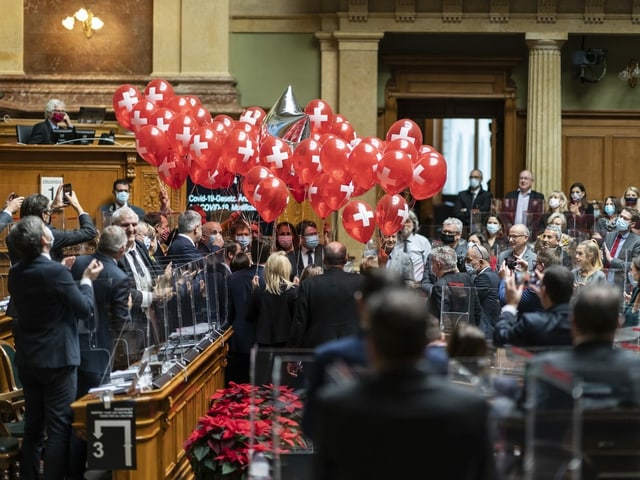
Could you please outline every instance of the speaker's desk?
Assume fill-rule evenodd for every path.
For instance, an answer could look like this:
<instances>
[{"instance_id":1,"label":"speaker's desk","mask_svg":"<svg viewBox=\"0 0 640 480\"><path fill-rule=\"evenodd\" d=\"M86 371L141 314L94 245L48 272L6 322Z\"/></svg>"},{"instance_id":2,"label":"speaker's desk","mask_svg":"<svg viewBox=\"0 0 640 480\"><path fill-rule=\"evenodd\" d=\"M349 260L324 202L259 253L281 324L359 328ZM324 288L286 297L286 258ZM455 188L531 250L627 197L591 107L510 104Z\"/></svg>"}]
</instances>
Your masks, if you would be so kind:
<instances>
[{"instance_id":1,"label":"speaker's desk","mask_svg":"<svg viewBox=\"0 0 640 480\"><path fill-rule=\"evenodd\" d=\"M185 368L186 380L182 373L177 375L159 389L146 392L134 397L123 395L116 396L113 401L134 399L136 414L136 444L137 470L115 470L111 478L120 480L131 479L177 479L192 478L189 462L182 447L184 442L190 435L198 420L208 409L211 395L218 389L224 387L224 370L228 348L228 340L232 332L230 327ZM74 415L74 427L79 430L82 436L86 435L87 405L100 402L98 398L88 395L72 404Z\"/></svg>"}]
</instances>

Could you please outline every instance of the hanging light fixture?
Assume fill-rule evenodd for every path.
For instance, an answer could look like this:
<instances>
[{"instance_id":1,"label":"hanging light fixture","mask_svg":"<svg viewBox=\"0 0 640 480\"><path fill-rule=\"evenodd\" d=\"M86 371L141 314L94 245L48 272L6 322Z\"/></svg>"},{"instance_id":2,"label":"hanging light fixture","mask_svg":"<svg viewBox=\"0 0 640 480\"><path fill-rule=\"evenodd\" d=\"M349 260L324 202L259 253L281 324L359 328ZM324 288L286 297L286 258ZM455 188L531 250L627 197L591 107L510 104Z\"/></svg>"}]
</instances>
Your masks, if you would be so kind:
<instances>
[{"instance_id":1,"label":"hanging light fixture","mask_svg":"<svg viewBox=\"0 0 640 480\"><path fill-rule=\"evenodd\" d=\"M95 31L100 29L104 26L104 22L98 17L94 16L92 11L89 9L81 8L75 12L73 16L68 16L62 21L62 25L68 30L72 30L74 27L76 19L81 24L86 38L91 38L95 32Z\"/></svg>"},{"instance_id":2,"label":"hanging light fixture","mask_svg":"<svg viewBox=\"0 0 640 480\"><path fill-rule=\"evenodd\" d=\"M638 82L638 78L640 78L640 66L638 60L631 59L623 70L619 72L618 76L621 81L626 81L631 88L635 88Z\"/></svg>"}]
</instances>

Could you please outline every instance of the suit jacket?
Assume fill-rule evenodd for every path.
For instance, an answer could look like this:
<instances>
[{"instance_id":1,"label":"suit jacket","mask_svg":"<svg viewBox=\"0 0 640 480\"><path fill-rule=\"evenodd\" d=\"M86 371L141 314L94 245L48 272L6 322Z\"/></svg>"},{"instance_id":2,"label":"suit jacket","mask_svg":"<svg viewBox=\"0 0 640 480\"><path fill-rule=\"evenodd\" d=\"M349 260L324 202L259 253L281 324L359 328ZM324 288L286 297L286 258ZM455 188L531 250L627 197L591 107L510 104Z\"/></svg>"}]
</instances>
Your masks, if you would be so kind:
<instances>
[{"instance_id":1,"label":"suit jacket","mask_svg":"<svg viewBox=\"0 0 640 480\"><path fill-rule=\"evenodd\" d=\"M278 296L267 291L265 286L261 286L252 292L250 299L247 319L256 323L256 344L263 346L283 346L289 342L290 337L295 305L298 295L298 286L294 286L285 290L282 286Z\"/></svg>"},{"instance_id":2,"label":"suit jacket","mask_svg":"<svg viewBox=\"0 0 640 480\"><path fill-rule=\"evenodd\" d=\"M164 263L173 262L173 266L177 267L203 258L203 254L198 249L189 238L181 235L176 235L176 236L171 243L163 261Z\"/></svg>"},{"instance_id":3,"label":"suit jacket","mask_svg":"<svg viewBox=\"0 0 640 480\"><path fill-rule=\"evenodd\" d=\"M58 368L66 366L76 366L80 364L80 354L78 338L78 318L87 318L92 314L94 297L92 286L83 284L77 285L68 269L61 264L40 255L33 259L22 261L10 269L9 274L8 286L13 305L18 314L14 321L14 333L16 349L16 365L28 368Z\"/></svg>"},{"instance_id":4,"label":"suit jacket","mask_svg":"<svg viewBox=\"0 0 640 480\"><path fill-rule=\"evenodd\" d=\"M129 279L126 273L119 267L114 259L97 251L95 254L78 256L71 270L73 276L76 280L80 280L83 272L93 259L99 260L103 264L104 268L93 283L95 303L95 308L93 322L85 322L86 329L80 329L81 364L79 369L97 374L109 374L110 360L113 344L113 339L118 337L122 331L122 327L130 321L130 315L128 307L129 289Z\"/></svg>"},{"instance_id":5,"label":"suit jacket","mask_svg":"<svg viewBox=\"0 0 640 480\"><path fill-rule=\"evenodd\" d=\"M51 124L48 120L44 120L33 125L32 131L30 136L27 142L29 144L54 144L53 133L53 128Z\"/></svg>"},{"instance_id":6,"label":"suit jacket","mask_svg":"<svg viewBox=\"0 0 640 480\"><path fill-rule=\"evenodd\" d=\"M135 281L135 276L127 259L123 256L118 261L118 267L126 273L129 279L129 291L132 299L131 316L134 322L146 322L146 315L142 312L143 294L141 290L138 290ZM154 279L161 274L160 268L150 257L147 250L142 243L136 240L134 247L139 257Z\"/></svg>"},{"instance_id":7,"label":"suit jacket","mask_svg":"<svg viewBox=\"0 0 640 480\"><path fill-rule=\"evenodd\" d=\"M521 258L527 261L528 265L528 269L530 273L534 272L537 255L533 249L528 244L521 256ZM503 251L499 254L497 262L497 270L501 267L503 261L507 260L509 257L513 256L513 249L509 248L509 249Z\"/></svg>"},{"instance_id":8,"label":"suit jacket","mask_svg":"<svg viewBox=\"0 0 640 480\"><path fill-rule=\"evenodd\" d=\"M7 212L3 210L1 211L0 212L0 232L2 231L8 226L12 223L13 219L11 215Z\"/></svg>"},{"instance_id":9,"label":"suit jacket","mask_svg":"<svg viewBox=\"0 0 640 480\"><path fill-rule=\"evenodd\" d=\"M448 383L443 379L416 369L386 371L345 385L331 385L320 392L313 418L314 464L314 478L318 480L349 480L359 478L371 480L386 480L394 478L412 478L416 471L428 471L428 477L440 480L487 480L495 478L492 441L488 425L489 403L476 393ZM419 442L406 440L417 434L421 437Z\"/></svg>"},{"instance_id":10,"label":"suit jacket","mask_svg":"<svg viewBox=\"0 0 640 480\"><path fill-rule=\"evenodd\" d=\"M572 344L569 316L570 304L559 304L541 312L530 312L517 316L508 311L503 311L494 330L494 345L498 347L508 344L519 346L568 346Z\"/></svg>"},{"instance_id":11,"label":"suit jacket","mask_svg":"<svg viewBox=\"0 0 640 480\"><path fill-rule=\"evenodd\" d=\"M414 284L414 267L411 258L408 253L396 248L395 247L389 255L385 268L400 273L405 284L410 285Z\"/></svg>"},{"instance_id":12,"label":"suit jacket","mask_svg":"<svg viewBox=\"0 0 640 480\"><path fill-rule=\"evenodd\" d=\"M537 191L531 190L529 196L529 203L526 212L535 216L530 217L530 221L527 226L532 230L532 237L534 237L533 230L539 223L544 211L545 203L545 199L543 194ZM502 220L503 220L505 232L508 232L509 228L514 224L519 193L519 189L507 193L505 196L500 214Z\"/></svg>"},{"instance_id":13,"label":"suit jacket","mask_svg":"<svg viewBox=\"0 0 640 480\"><path fill-rule=\"evenodd\" d=\"M300 276L304 267L304 261L302 257L303 255L302 249L298 248L293 250L292 252L288 252L287 255L292 266L292 272L291 277ZM323 266L323 253L324 245L318 245L314 250L314 260L313 265L319 266Z\"/></svg>"},{"instance_id":14,"label":"suit jacket","mask_svg":"<svg viewBox=\"0 0 640 480\"><path fill-rule=\"evenodd\" d=\"M467 227L470 223L471 210L478 209L480 213L480 220L482 224L491 211L492 196L491 192L486 191L481 186L474 200L473 195L470 189L463 190L459 192L456 198L454 208L454 216L460 219Z\"/></svg>"},{"instance_id":15,"label":"suit jacket","mask_svg":"<svg viewBox=\"0 0 640 480\"><path fill-rule=\"evenodd\" d=\"M607 267L621 271L621 275L625 275L625 273L630 267L632 259L636 256L640 254L640 236L630 231L623 244L619 246L616 258L613 258ZM618 233L617 231L613 231L606 234L604 242L610 252Z\"/></svg>"},{"instance_id":16,"label":"suit jacket","mask_svg":"<svg viewBox=\"0 0 640 480\"><path fill-rule=\"evenodd\" d=\"M500 282L499 275L488 267L474 277L474 284L479 301L481 310L480 327L487 338L492 339L494 328L500 316L501 308L500 302L498 296L498 290Z\"/></svg>"},{"instance_id":17,"label":"suit jacket","mask_svg":"<svg viewBox=\"0 0 640 480\"><path fill-rule=\"evenodd\" d=\"M238 270L232 273L228 280L229 310L229 322L233 328L233 334L230 339L230 351L240 353L248 354L255 343L256 335L256 322L249 321L248 314L249 305L252 292L252 281L254 276L258 275L262 280L263 276L263 268L253 266L244 269Z\"/></svg>"},{"instance_id":18,"label":"suit jacket","mask_svg":"<svg viewBox=\"0 0 640 480\"><path fill-rule=\"evenodd\" d=\"M478 326L481 318L481 309L471 276L465 272L450 272L437 279L432 288L428 301L430 312L437 318L442 320L442 312L463 313L468 313L468 323Z\"/></svg>"},{"instance_id":19,"label":"suit jacket","mask_svg":"<svg viewBox=\"0 0 640 480\"><path fill-rule=\"evenodd\" d=\"M346 272L340 268L326 268L324 274L309 278L301 282L294 317L290 346L295 347L311 348L327 341L356 333L359 328L359 316L354 295L361 287L362 279L360 275Z\"/></svg>"},{"instance_id":20,"label":"suit jacket","mask_svg":"<svg viewBox=\"0 0 640 480\"><path fill-rule=\"evenodd\" d=\"M54 242L51 251L51 255L54 260L59 260L63 258L62 250L64 247L76 245L92 240L96 237L98 233L94 223L90 216L86 213L79 215L79 228L74 230L60 230L53 228L51 228L54 238Z\"/></svg>"},{"instance_id":21,"label":"suit jacket","mask_svg":"<svg viewBox=\"0 0 640 480\"><path fill-rule=\"evenodd\" d=\"M100 213L103 215L107 214L110 218L110 214L121 207L115 203L111 203L100 207ZM145 216L145 211L139 207L134 205L128 204L127 206L133 210L138 216L140 220ZM105 226L111 223L109 222L105 222Z\"/></svg>"}]
</instances>

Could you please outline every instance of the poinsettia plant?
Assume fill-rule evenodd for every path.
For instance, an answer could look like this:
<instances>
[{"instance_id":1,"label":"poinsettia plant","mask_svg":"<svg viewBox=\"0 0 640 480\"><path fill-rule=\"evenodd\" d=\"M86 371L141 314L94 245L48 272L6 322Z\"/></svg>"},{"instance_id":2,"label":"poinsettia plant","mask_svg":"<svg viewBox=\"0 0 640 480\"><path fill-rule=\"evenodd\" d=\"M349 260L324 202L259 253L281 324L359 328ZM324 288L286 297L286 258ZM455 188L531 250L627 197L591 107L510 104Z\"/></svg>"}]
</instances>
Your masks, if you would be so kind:
<instances>
[{"instance_id":1,"label":"poinsettia plant","mask_svg":"<svg viewBox=\"0 0 640 480\"><path fill-rule=\"evenodd\" d=\"M282 386L275 389L273 385L264 385L238 384L230 382L229 387L217 390L212 396L210 408L199 420L197 425L183 445L196 479L204 480L243 479L247 478L251 449L255 452L264 452L265 457L272 459L274 453L283 453L291 450L308 448L301 427L301 421L303 404L300 398L290 387Z\"/></svg>"}]
</instances>

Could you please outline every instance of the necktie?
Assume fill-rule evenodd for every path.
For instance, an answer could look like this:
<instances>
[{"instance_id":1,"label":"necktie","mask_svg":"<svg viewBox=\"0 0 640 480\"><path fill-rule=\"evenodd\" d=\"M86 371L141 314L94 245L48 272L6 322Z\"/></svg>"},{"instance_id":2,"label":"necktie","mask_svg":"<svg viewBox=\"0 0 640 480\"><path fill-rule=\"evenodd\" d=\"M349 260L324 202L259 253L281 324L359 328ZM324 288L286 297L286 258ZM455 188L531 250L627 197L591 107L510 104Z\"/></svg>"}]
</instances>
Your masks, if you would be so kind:
<instances>
[{"instance_id":1,"label":"necktie","mask_svg":"<svg viewBox=\"0 0 640 480\"><path fill-rule=\"evenodd\" d=\"M147 275L147 271L143 265L141 260L138 255L137 251L134 249L127 253L128 254L135 269L139 277L143 288L149 288L149 278Z\"/></svg>"},{"instance_id":2,"label":"necktie","mask_svg":"<svg viewBox=\"0 0 640 480\"><path fill-rule=\"evenodd\" d=\"M405 240L404 242L403 249L405 253L408 253L408 240Z\"/></svg>"},{"instance_id":3,"label":"necktie","mask_svg":"<svg viewBox=\"0 0 640 480\"><path fill-rule=\"evenodd\" d=\"M623 238L618 233L610 251L610 254L612 258L615 258L621 238Z\"/></svg>"},{"instance_id":4,"label":"necktie","mask_svg":"<svg viewBox=\"0 0 640 480\"><path fill-rule=\"evenodd\" d=\"M307 254L307 265L313 265L313 256L311 251L308 251Z\"/></svg>"}]
</instances>

